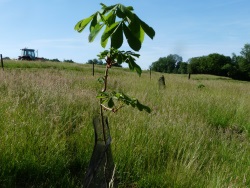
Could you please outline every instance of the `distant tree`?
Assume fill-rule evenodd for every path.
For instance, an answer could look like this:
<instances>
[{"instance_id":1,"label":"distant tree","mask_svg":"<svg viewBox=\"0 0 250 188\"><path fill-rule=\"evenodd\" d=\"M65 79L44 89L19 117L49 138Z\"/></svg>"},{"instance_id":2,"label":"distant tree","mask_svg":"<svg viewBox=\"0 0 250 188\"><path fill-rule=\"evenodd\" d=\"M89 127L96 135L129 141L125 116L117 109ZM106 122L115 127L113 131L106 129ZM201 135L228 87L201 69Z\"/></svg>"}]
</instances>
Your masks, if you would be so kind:
<instances>
[{"instance_id":1,"label":"distant tree","mask_svg":"<svg viewBox=\"0 0 250 188\"><path fill-rule=\"evenodd\" d=\"M71 60L65 60L62 62L69 63L76 63L74 61L70 59Z\"/></svg>"},{"instance_id":2,"label":"distant tree","mask_svg":"<svg viewBox=\"0 0 250 188\"><path fill-rule=\"evenodd\" d=\"M207 71L205 71L209 74L224 76L228 76L227 75L223 69L221 68L224 66L231 63L231 58L229 56L225 56L217 53L212 53L214 54L210 54L206 57Z\"/></svg>"},{"instance_id":3,"label":"distant tree","mask_svg":"<svg viewBox=\"0 0 250 188\"><path fill-rule=\"evenodd\" d=\"M248 43L246 44L245 44L240 53L242 56L246 61L246 63L250 64L250 44Z\"/></svg>"},{"instance_id":4,"label":"distant tree","mask_svg":"<svg viewBox=\"0 0 250 188\"><path fill-rule=\"evenodd\" d=\"M94 64L100 65L104 65L103 61L102 60L94 59L92 60L87 60L89 61L85 64L93 64L94 61Z\"/></svg>"},{"instance_id":5,"label":"distant tree","mask_svg":"<svg viewBox=\"0 0 250 188\"><path fill-rule=\"evenodd\" d=\"M177 73L176 67L178 63L182 61L182 57L176 54L171 54L166 57L162 57L158 59L158 61L152 63L150 67L151 69L152 70L158 72L173 73Z\"/></svg>"},{"instance_id":6,"label":"distant tree","mask_svg":"<svg viewBox=\"0 0 250 188\"><path fill-rule=\"evenodd\" d=\"M180 74L187 74L188 72L188 68L187 70L188 66L188 63L184 62L181 62L177 63L177 67L176 65L177 69L177 73Z\"/></svg>"},{"instance_id":7,"label":"distant tree","mask_svg":"<svg viewBox=\"0 0 250 188\"><path fill-rule=\"evenodd\" d=\"M60 62L60 59L59 61L56 57L56 59L52 59L48 61L56 62Z\"/></svg>"},{"instance_id":8,"label":"distant tree","mask_svg":"<svg viewBox=\"0 0 250 188\"><path fill-rule=\"evenodd\" d=\"M10 58L8 57L3 57L3 60L10 60Z\"/></svg>"},{"instance_id":9,"label":"distant tree","mask_svg":"<svg viewBox=\"0 0 250 188\"><path fill-rule=\"evenodd\" d=\"M223 76L227 76L226 71L225 73L225 65L231 63L231 59L229 56L225 56L217 53L212 53L214 54L209 54L208 56L204 56L192 58L189 60L188 71L189 73L198 74L210 74ZM224 69L222 69L223 67Z\"/></svg>"},{"instance_id":10,"label":"distant tree","mask_svg":"<svg viewBox=\"0 0 250 188\"><path fill-rule=\"evenodd\" d=\"M164 62L168 61L166 59L166 57L162 57L160 58L155 62L152 63L150 67L151 67L151 70L158 72L166 72L166 68L165 64L167 64Z\"/></svg>"},{"instance_id":11,"label":"distant tree","mask_svg":"<svg viewBox=\"0 0 250 188\"><path fill-rule=\"evenodd\" d=\"M234 52L232 55L231 62L231 68L229 65L225 67L226 69L230 71L230 77L234 78L232 79L246 80L250 81L250 44L245 44L243 48L242 47L240 54L242 54L237 56Z\"/></svg>"},{"instance_id":12,"label":"distant tree","mask_svg":"<svg viewBox=\"0 0 250 188\"><path fill-rule=\"evenodd\" d=\"M231 77L235 77L235 76L237 73L238 72L236 66L235 66L231 63L229 63L225 65L222 67L222 70L226 76Z\"/></svg>"},{"instance_id":13,"label":"distant tree","mask_svg":"<svg viewBox=\"0 0 250 188\"><path fill-rule=\"evenodd\" d=\"M194 58L190 58L188 61L188 73L195 74L197 74L201 72L200 68L200 64L202 57L192 57Z\"/></svg>"}]
</instances>

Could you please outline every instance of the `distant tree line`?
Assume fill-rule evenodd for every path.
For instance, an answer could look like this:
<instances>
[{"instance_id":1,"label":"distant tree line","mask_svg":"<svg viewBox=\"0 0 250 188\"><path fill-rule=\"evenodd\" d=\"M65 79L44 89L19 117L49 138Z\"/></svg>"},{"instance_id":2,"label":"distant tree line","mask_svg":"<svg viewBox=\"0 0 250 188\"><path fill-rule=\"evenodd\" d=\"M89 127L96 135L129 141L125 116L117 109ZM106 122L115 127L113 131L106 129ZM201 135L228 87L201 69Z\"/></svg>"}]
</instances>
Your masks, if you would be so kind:
<instances>
[{"instance_id":1,"label":"distant tree line","mask_svg":"<svg viewBox=\"0 0 250 188\"><path fill-rule=\"evenodd\" d=\"M221 76L226 76L234 79L245 80L250 81L250 44L245 44L240 53L240 55L232 54L232 57L221 55L223 54L213 53L206 56L194 57L189 59L188 62L183 62L182 57L176 54L171 54L166 57L160 57L157 61L152 63L150 67L153 71L168 73L183 74L191 73L192 74L209 74Z\"/></svg>"},{"instance_id":2,"label":"distant tree line","mask_svg":"<svg viewBox=\"0 0 250 188\"><path fill-rule=\"evenodd\" d=\"M6 60L12 60L8 57L4 57L1 59Z\"/></svg>"},{"instance_id":3,"label":"distant tree line","mask_svg":"<svg viewBox=\"0 0 250 188\"><path fill-rule=\"evenodd\" d=\"M76 63L74 61L70 59L69 60L67 59L63 59L65 60L61 61L60 60L56 58L54 59L50 59L44 58L44 61L59 62L72 63Z\"/></svg>"},{"instance_id":4,"label":"distant tree line","mask_svg":"<svg viewBox=\"0 0 250 188\"><path fill-rule=\"evenodd\" d=\"M93 63L97 65L106 65L106 63L105 63L101 60L95 59L91 59L93 60L87 60L89 61L85 64L93 64ZM122 66L118 64L114 64L111 66L122 67Z\"/></svg>"}]
</instances>

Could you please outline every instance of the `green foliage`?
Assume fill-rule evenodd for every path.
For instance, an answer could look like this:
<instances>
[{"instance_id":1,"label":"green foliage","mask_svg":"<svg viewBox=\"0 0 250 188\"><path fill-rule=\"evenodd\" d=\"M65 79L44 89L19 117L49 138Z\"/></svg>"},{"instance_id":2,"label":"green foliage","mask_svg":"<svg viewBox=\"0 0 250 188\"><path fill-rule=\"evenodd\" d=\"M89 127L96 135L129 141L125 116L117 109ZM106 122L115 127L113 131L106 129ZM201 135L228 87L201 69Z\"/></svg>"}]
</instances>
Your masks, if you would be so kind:
<instances>
[{"instance_id":1,"label":"green foliage","mask_svg":"<svg viewBox=\"0 0 250 188\"><path fill-rule=\"evenodd\" d=\"M91 59L93 60L87 60L89 61L85 64L94 64L92 63L99 65L104 65L103 61L101 60L95 59Z\"/></svg>"},{"instance_id":2,"label":"green foliage","mask_svg":"<svg viewBox=\"0 0 250 188\"><path fill-rule=\"evenodd\" d=\"M113 112L115 112L117 111L125 105L129 105L133 107L134 108L136 108L141 111L145 110L146 112L150 113L151 111L152 110L148 107L140 103L137 98L132 98L128 96L123 93L112 91L111 93L103 92L99 92L99 94L97 97L97 98L102 99L102 104L107 104L108 107L112 109ZM116 106L114 100L117 100L119 104L117 105Z\"/></svg>"},{"instance_id":3,"label":"green foliage","mask_svg":"<svg viewBox=\"0 0 250 188\"><path fill-rule=\"evenodd\" d=\"M135 51L139 51L144 40L144 36L145 32L152 40L155 35L155 31L138 17L133 11L133 7L129 6L127 7L121 4L111 5L113 6L107 6L101 3L102 9L93 14L89 17L79 21L75 26L75 31L82 32L88 24L90 25L89 29L90 31L89 38L89 42L92 42L105 25L105 29L101 37L101 45L104 49L107 44L109 37L111 40L111 48L119 49L123 43L123 34L124 34L130 47Z\"/></svg>"},{"instance_id":4,"label":"green foliage","mask_svg":"<svg viewBox=\"0 0 250 188\"><path fill-rule=\"evenodd\" d=\"M231 63L231 59L230 57L215 53L211 54L207 55L209 56L205 56L197 57L189 59L189 64L190 68L189 69L190 73L197 74L210 74L224 76L228 75L224 72L223 66L224 66Z\"/></svg>"},{"instance_id":5,"label":"green foliage","mask_svg":"<svg viewBox=\"0 0 250 188\"><path fill-rule=\"evenodd\" d=\"M157 72L172 73L177 73L178 71L178 63L179 65L182 61L182 57L176 54L171 54L166 57L161 58L160 57L158 61L152 63L150 67L151 67L152 70Z\"/></svg>"},{"instance_id":6,"label":"green foliage","mask_svg":"<svg viewBox=\"0 0 250 188\"><path fill-rule=\"evenodd\" d=\"M221 55L216 53L212 54L207 55L209 56L204 56L192 58L189 61L188 69L189 73L198 74L210 74L222 76L226 76L230 77L234 79L245 80L249 81L250 79L250 44L245 44L241 51L241 55L239 56L233 53L231 58L227 56Z\"/></svg>"},{"instance_id":7,"label":"green foliage","mask_svg":"<svg viewBox=\"0 0 250 188\"><path fill-rule=\"evenodd\" d=\"M4 57L1 59L6 60L12 60L8 57Z\"/></svg>"},{"instance_id":8,"label":"green foliage","mask_svg":"<svg viewBox=\"0 0 250 188\"><path fill-rule=\"evenodd\" d=\"M144 40L145 32L152 40L155 35L155 31L138 17L133 11L133 7L120 4L110 6L106 6L105 4L101 3L102 9L93 14L87 18L79 21L75 26L75 31L82 32L89 24L89 42L93 42L96 37L105 25L104 31L101 37L101 45L104 49L107 44L109 39L111 40L110 49L102 52L98 55L99 59L104 59L106 62L106 68L104 77L98 81L103 83L104 87L102 91L102 94L98 96L101 104L107 103L108 107L101 105L101 108L111 109L114 113L118 109L113 109L114 104L113 99L117 99L117 100L133 107L137 107L140 111L144 110L150 113L150 109L140 103L137 99L133 99L123 94L115 93L114 91L109 94L106 93L107 87L108 71L113 65L120 66L124 62L128 64L130 70L134 70L141 76L142 71L139 65L135 61L135 56L137 59L140 55L130 51L119 51L118 49L122 46L123 42L123 36L125 36L128 43L130 47L135 51L139 51Z\"/></svg>"},{"instance_id":9,"label":"green foliage","mask_svg":"<svg viewBox=\"0 0 250 188\"><path fill-rule=\"evenodd\" d=\"M199 84L197 87L200 89L205 87L205 85L203 84Z\"/></svg>"},{"instance_id":10,"label":"green foliage","mask_svg":"<svg viewBox=\"0 0 250 188\"><path fill-rule=\"evenodd\" d=\"M250 63L250 44L248 43L246 44L245 44L240 53L241 53L242 57L248 62L246 63Z\"/></svg>"},{"instance_id":11,"label":"green foliage","mask_svg":"<svg viewBox=\"0 0 250 188\"><path fill-rule=\"evenodd\" d=\"M70 59L71 60L66 60L68 59L64 60L63 62L68 63L76 63L74 61Z\"/></svg>"},{"instance_id":12,"label":"green foliage","mask_svg":"<svg viewBox=\"0 0 250 188\"><path fill-rule=\"evenodd\" d=\"M182 62L178 62L176 66L177 73L182 74L187 74L188 72L188 63Z\"/></svg>"},{"instance_id":13,"label":"green foliage","mask_svg":"<svg viewBox=\"0 0 250 188\"><path fill-rule=\"evenodd\" d=\"M170 54L169 56L161 58L157 61L152 63L150 67L153 71L169 73L174 73L185 74L189 73L194 74L209 74L221 76L226 76L235 79L250 81L250 44L245 44L241 51L239 56L233 53L231 57L216 53L213 53L206 56L194 57L190 58L187 62L182 62L182 58L176 54L174 55Z\"/></svg>"},{"instance_id":14,"label":"green foliage","mask_svg":"<svg viewBox=\"0 0 250 188\"><path fill-rule=\"evenodd\" d=\"M59 61L56 57L56 59L47 60L49 61L56 62L60 62L60 59Z\"/></svg>"},{"instance_id":15,"label":"green foliage","mask_svg":"<svg viewBox=\"0 0 250 188\"><path fill-rule=\"evenodd\" d=\"M130 51L120 51L114 48L109 49L111 50L106 50L102 52L97 56L101 59L103 59L108 58L112 60L111 64L113 65L117 64L120 65L124 62L128 64L130 69L131 70L135 70L140 76L142 72L142 71L140 67L135 61L135 57L138 58L139 58L140 55Z\"/></svg>"}]
</instances>

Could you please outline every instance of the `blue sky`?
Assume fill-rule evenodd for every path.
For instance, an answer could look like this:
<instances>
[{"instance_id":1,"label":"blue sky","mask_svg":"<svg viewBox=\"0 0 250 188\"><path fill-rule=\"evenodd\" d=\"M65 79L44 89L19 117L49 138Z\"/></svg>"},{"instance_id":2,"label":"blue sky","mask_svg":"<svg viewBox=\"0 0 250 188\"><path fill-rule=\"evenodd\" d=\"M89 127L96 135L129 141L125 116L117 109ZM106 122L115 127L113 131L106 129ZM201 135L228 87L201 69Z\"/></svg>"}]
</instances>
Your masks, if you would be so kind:
<instances>
[{"instance_id":1,"label":"blue sky","mask_svg":"<svg viewBox=\"0 0 250 188\"><path fill-rule=\"evenodd\" d=\"M42 1L28 0L23 1L17 0L0 0L0 52L4 57L17 58L20 54L20 49L26 47L38 50L39 57L43 57L51 59L57 58L61 61L65 59L71 59L79 63L85 63L90 59L94 59L99 52L103 50L98 37L93 43L88 43L88 30L78 33L74 30L75 24L80 20L90 15L101 8L100 3L111 5L119 2L127 6L133 6L137 15L156 30L156 37L152 40L146 36L144 42L140 51L141 57L136 61L143 69L147 69L151 63L170 54L179 54L185 62L190 58L205 55L212 53L218 53L229 56L233 53L239 54L245 43L250 43L250 0L208 0L204 1L198 0L156 0L152 1L132 0L105 0L101 1L67 0L40 0ZM126 41L122 49L129 50Z\"/></svg>"}]
</instances>

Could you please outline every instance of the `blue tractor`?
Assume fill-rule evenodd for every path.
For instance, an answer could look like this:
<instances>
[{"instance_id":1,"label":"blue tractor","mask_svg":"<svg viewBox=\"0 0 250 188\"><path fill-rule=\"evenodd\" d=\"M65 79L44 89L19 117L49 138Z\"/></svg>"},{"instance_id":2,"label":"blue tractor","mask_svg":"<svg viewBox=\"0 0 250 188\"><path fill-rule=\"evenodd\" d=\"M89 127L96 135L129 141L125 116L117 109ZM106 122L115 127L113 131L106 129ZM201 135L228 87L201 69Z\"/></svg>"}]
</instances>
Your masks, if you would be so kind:
<instances>
[{"instance_id":1,"label":"blue tractor","mask_svg":"<svg viewBox=\"0 0 250 188\"><path fill-rule=\"evenodd\" d=\"M31 61L36 60L44 60L44 58L42 58L36 57L35 52L35 50L33 49L24 48L22 49L21 50L21 56L18 57L18 60L27 60Z\"/></svg>"}]
</instances>

